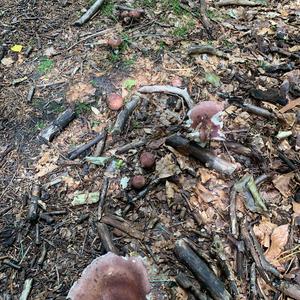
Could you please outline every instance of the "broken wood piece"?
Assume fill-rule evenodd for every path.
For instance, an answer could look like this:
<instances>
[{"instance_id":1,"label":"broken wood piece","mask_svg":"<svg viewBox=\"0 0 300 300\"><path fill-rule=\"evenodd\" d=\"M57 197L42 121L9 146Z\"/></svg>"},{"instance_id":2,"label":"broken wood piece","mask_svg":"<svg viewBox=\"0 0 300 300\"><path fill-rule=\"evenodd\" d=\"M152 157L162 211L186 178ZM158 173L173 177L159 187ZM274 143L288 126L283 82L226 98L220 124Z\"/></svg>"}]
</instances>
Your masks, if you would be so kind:
<instances>
[{"instance_id":1,"label":"broken wood piece","mask_svg":"<svg viewBox=\"0 0 300 300\"><path fill-rule=\"evenodd\" d=\"M96 0L92 6L75 22L74 25L79 26L81 26L87 22L100 8L104 1L105 0Z\"/></svg>"},{"instance_id":2,"label":"broken wood piece","mask_svg":"<svg viewBox=\"0 0 300 300\"><path fill-rule=\"evenodd\" d=\"M30 103L31 102L35 92L35 88L36 89L34 85L33 84L30 88L30 89L27 96L27 102Z\"/></svg>"},{"instance_id":3,"label":"broken wood piece","mask_svg":"<svg viewBox=\"0 0 300 300\"><path fill-rule=\"evenodd\" d=\"M140 102L141 98L139 95L135 95L131 98L133 99L127 103L123 109L118 115L114 127L112 131L112 134L118 134L122 133L129 118L129 117Z\"/></svg>"},{"instance_id":4,"label":"broken wood piece","mask_svg":"<svg viewBox=\"0 0 300 300\"><path fill-rule=\"evenodd\" d=\"M67 156L68 156L70 160L72 160L76 158L80 155L85 151L89 149L96 144L106 136L106 132L104 130L103 132L99 134L91 141L86 144L83 145L69 152Z\"/></svg>"},{"instance_id":5,"label":"broken wood piece","mask_svg":"<svg viewBox=\"0 0 300 300\"><path fill-rule=\"evenodd\" d=\"M263 4L260 2L245 0L221 0L218 2L214 4L218 7L223 6L237 5L240 6L252 6L250 7L259 6Z\"/></svg>"},{"instance_id":6,"label":"broken wood piece","mask_svg":"<svg viewBox=\"0 0 300 300\"><path fill-rule=\"evenodd\" d=\"M206 0L200 0L200 10L201 20L204 27L209 35L211 35L212 31L211 25L209 20L207 16L207 9Z\"/></svg>"},{"instance_id":7,"label":"broken wood piece","mask_svg":"<svg viewBox=\"0 0 300 300\"><path fill-rule=\"evenodd\" d=\"M105 131L104 130L104 135L102 140L99 141L93 154L94 157L101 156L101 155L103 152L105 145L107 136L107 132Z\"/></svg>"},{"instance_id":8,"label":"broken wood piece","mask_svg":"<svg viewBox=\"0 0 300 300\"><path fill-rule=\"evenodd\" d=\"M205 294L203 294L200 290L195 287L193 282L183 273L179 273L175 278L176 282L184 289L193 294L194 298L198 300L207 300L211 299L210 297Z\"/></svg>"},{"instance_id":9,"label":"broken wood piece","mask_svg":"<svg viewBox=\"0 0 300 300\"><path fill-rule=\"evenodd\" d=\"M101 218L101 222L107 225L109 225L120 230L125 233L134 238L142 240L144 238L143 233L133 228L132 224L119 217L112 215L106 215Z\"/></svg>"},{"instance_id":10,"label":"broken wood piece","mask_svg":"<svg viewBox=\"0 0 300 300\"><path fill-rule=\"evenodd\" d=\"M100 222L100 223L97 224L97 228L99 235L104 247L107 252L112 252L117 255L118 255L118 251L119 252L113 243L112 239L111 238L111 234L106 224Z\"/></svg>"},{"instance_id":11,"label":"broken wood piece","mask_svg":"<svg viewBox=\"0 0 300 300\"><path fill-rule=\"evenodd\" d=\"M74 119L76 115L74 110L72 109L67 109L56 118L52 123L52 124L47 127L40 132L39 136L38 136L41 141L47 143L51 142L56 135L60 132Z\"/></svg>"},{"instance_id":12,"label":"broken wood piece","mask_svg":"<svg viewBox=\"0 0 300 300\"><path fill-rule=\"evenodd\" d=\"M280 291L287 296L293 298L291 299L300 300L300 285L298 284L294 284L284 280L278 280L277 282L275 281L272 282L272 286L276 288L276 289Z\"/></svg>"},{"instance_id":13,"label":"broken wood piece","mask_svg":"<svg viewBox=\"0 0 300 300\"><path fill-rule=\"evenodd\" d=\"M202 163L207 167L215 170L221 173L225 174L230 175L237 169L237 165L233 163L227 161L214 155L214 154L207 150L201 147L196 143L182 137L178 135L172 135L166 139L166 144L174 148L183 155L190 156L196 159Z\"/></svg>"},{"instance_id":14,"label":"broken wood piece","mask_svg":"<svg viewBox=\"0 0 300 300\"><path fill-rule=\"evenodd\" d=\"M174 252L177 257L183 264L187 266L204 288L209 292L213 299L217 300L221 299L224 300L228 300L233 299L229 293L225 288L224 284L213 272L208 266L189 246L183 239L176 242Z\"/></svg>"},{"instance_id":15,"label":"broken wood piece","mask_svg":"<svg viewBox=\"0 0 300 300\"><path fill-rule=\"evenodd\" d=\"M224 144L226 147L227 148L238 154L240 154L249 157L249 156L253 156L252 150L239 143L231 142L224 142Z\"/></svg>"},{"instance_id":16,"label":"broken wood piece","mask_svg":"<svg viewBox=\"0 0 300 300\"><path fill-rule=\"evenodd\" d=\"M29 279L26 279L24 283L22 292L20 296L19 300L27 300L31 291L33 282L33 279L31 278L27 278Z\"/></svg>"},{"instance_id":17,"label":"broken wood piece","mask_svg":"<svg viewBox=\"0 0 300 300\"><path fill-rule=\"evenodd\" d=\"M35 222L38 218L38 201L40 198L40 194L41 190L39 185L37 184L33 184L33 185L30 198L29 201L28 215L28 219L32 222Z\"/></svg>"},{"instance_id":18,"label":"broken wood piece","mask_svg":"<svg viewBox=\"0 0 300 300\"><path fill-rule=\"evenodd\" d=\"M290 101L286 106L282 107L279 111L280 113L284 113L296 107L296 106L300 106L300 98L297 98L297 99Z\"/></svg>"},{"instance_id":19,"label":"broken wood piece","mask_svg":"<svg viewBox=\"0 0 300 300\"><path fill-rule=\"evenodd\" d=\"M128 151L128 150L137 148L145 145L146 144L146 140L138 140L133 142L120 147L120 148L117 149L115 153L117 154L121 154Z\"/></svg>"},{"instance_id":20,"label":"broken wood piece","mask_svg":"<svg viewBox=\"0 0 300 300\"><path fill-rule=\"evenodd\" d=\"M198 45L196 46L191 46L188 50L188 55L192 55L207 54L214 55L225 58L228 58L224 53L218 50L214 47L210 45Z\"/></svg>"},{"instance_id":21,"label":"broken wood piece","mask_svg":"<svg viewBox=\"0 0 300 300\"><path fill-rule=\"evenodd\" d=\"M187 88L183 89L178 88L173 86L165 85L154 85L152 86L145 86L141 87L138 91L141 93L164 93L168 94L177 95L183 98L185 101L189 109L192 109L195 105L187 90Z\"/></svg>"},{"instance_id":22,"label":"broken wood piece","mask_svg":"<svg viewBox=\"0 0 300 300\"><path fill-rule=\"evenodd\" d=\"M288 100L287 100L285 96L283 96L279 89L272 88L267 90L264 90L253 88L249 90L249 92L250 96L257 100L262 101L264 101L275 104L286 105Z\"/></svg>"},{"instance_id":23,"label":"broken wood piece","mask_svg":"<svg viewBox=\"0 0 300 300\"><path fill-rule=\"evenodd\" d=\"M100 196L98 209L97 216L98 221L100 221L102 217L103 209L106 197L107 192L109 185L109 178L107 177L105 177L103 181L102 188Z\"/></svg>"}]
</instances>

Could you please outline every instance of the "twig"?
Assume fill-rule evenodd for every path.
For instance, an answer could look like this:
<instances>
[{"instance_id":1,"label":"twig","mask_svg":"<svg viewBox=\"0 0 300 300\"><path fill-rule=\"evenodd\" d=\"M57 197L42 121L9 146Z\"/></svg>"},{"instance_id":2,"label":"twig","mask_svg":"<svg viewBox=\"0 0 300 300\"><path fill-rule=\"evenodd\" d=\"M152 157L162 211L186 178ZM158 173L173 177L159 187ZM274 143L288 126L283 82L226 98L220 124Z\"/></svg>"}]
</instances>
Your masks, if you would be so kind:
<instances>
[{"instance_id":1,"label":"twig","mask_svg":"<svg viewBox=\"0 0 300 300\"><path fill-rule=\"evenodd\" d=\"M112 131L112 134L118 134L122 133L129 118L129 117L140 102L141 98L139 95L136 95L132 97L132 100L127 103L122 111L118 114L117 119L115 123L114 127Z\"/></svg>"},{"instance_id":2,"label":"twig","mask_svg":"<svg viewBox=\"0 0 300 300\"><path fill-rule=\"evenodd\" d=\"M104 1L105 0L96 0L92 6L75 22L74 25L79 26L80 26L87 22L100 8Z\"/></svg>"},{"instance_id":3,"label":"twig","mask_svg":"<svg viewBox=\"0 0 300 300\"><path fill-rule=\"evenodd\" d=\"M201 147L197 144L186 139L178 135L172 135L166 139L166 144L174 148L182 154L188 156L190 156L196 159L202 163L207 167L211 169L214 169L224 174L230 175L236 171L237 165L219 158L209 151Z\"/></svg>"},{"instance_id":4,"label":"twig","mask_svg":"<svg viewBox=\"0 0 300 300\"><path fill-rule=\"evenodd\" d=\"M238 237L238 225L236 211L236 196L237 192L234 186L232 186L230 193L230 206L229 210L230 212L231 230L232 235L237 239Z\"/></svg>"},{"instance_id":5,"label":"twig","mask_svg":"<svg viewBox=\"0 0 300 300\"><path fill-rule=\"evenodd\" d=\"M260 107L247 103L242 103L234 101L229 101L231 102L238 107L239 107L246 111L257 115L260 116L267 118L272 118L276 119L277 118L275 114L266 109Z\"/></svg>"},{"instance_id":6,"label":"twig","mask_svg":"<svg viewBox=\"0 0 300 300\"><path fill-rule=\"evenodd\" d=\"M33 282L33 279L31 278L29 278L25 280L22 293L21 294L19 300L27 300L31 291Z\"/></svg>"},{"instance_id":7,"label":"twig","mask_svg":"<svg viewBox=\"0 0 300 300\"><path fill-rule=\"evenodd\" d=\"M188 92L186 88L185 89L181 89L173 86L163 85L155 85L151 86L144 86L139 89L139 92L142 93L163 93L177 95L183 98L190 109L192 109L194 106L195 105Z\"/></svg>"},{"instance_id":8,"label":"twig","mask_svg":"<svg viewBox=\"0 0 300 300\"><path fill-rule=\"evenodd\" d=\"M97 216L98 221L101 220L103 211L104 204L107 192L109 185L109 181L108 177L105 177L103 181L102 189L101 191L99 203L98 209Z\"/></svg>"},{"instance_id":9,"label":"twig","mask_svg":"<svg viewBox=\"0 0 300 300\"><path fill-rule=\"evenodd\" d=\"M257 300L257 296L256 279L256 274L255 263L252 263L250 271L250 300Z\"/></svg>"},{"instance_id":10,"label":"twig","mask_svg":"<svg viewBox=\"0 0 300 300\"><path fill-rule=\"evenodd\" d=\"M38 184L34 184L32 188L31 194L28 211L28 219L33 222L37 220L38 216L38 201L40 198L40 187Z\"/></svg>"},{"instance_id":11,"label":"twig","mask_svg":"<svg viewBox=\"0 0 300 300\"><path fill-rule=\"evenodd\" d=\"M93 154L93 156L98 157L96 156L101 156L101 154L102 154L104 150L107 137L107 133L108 132L104 131L104 136L102 140L100 141L99 141Z\"/></svg>"},{"instance_id":12,"label":"twig","mask_svg":"<svg viewBox=\"0 0 300 300\"><path fill-rule=\"evenodd\" d=\"M118 255L119 252L113 243L111 237L110 233L108 229L107 225L103 224L104 223L101 223L97 224L97 227L99 235L104 247L107 252L112 252Z\"/></svg>"},{"instance_id":13,"label":"twig","mask_svg":"<svg viewBox=\"0 0 300 300\"><path fill-rule=\"evenodd\" d=\"M72 49L79 44L91 38L98 37L96 36L102 35L111 31L113 30L110 28L108 29L102 30L95 33L87 36L75 43L65 50L68 51Z\"/></svg>"},{"instance_id":14,"label":"twig","mask_svg":"<svg viewBox=\"0 0 300 300\"><path fill-rule=\"evenodd\" d=\"M38 137L39 137L42 142L48 143L53 140L53 138L57 135L74 119L76 115L74 110L72 109L67 109L56 118L52 123L52 124L47 127L41 131Z\"/></svg>"},{"instance_id":15,"label":"twig","mask_svg":"<svg viewBox=\"0 0 300 300\"><path fill-rule=\"evenodd\" d=\"M217 6L228 6L232 5L247 6L258 6L262 5L262 3L253 1L245 0L221 0L218 2L214 4Z\"/></svg>"},{"instance_id":16,"label":"twig","mask_svg":"<svg viewBox=\"0 0 300 300\"><path fill-rule=\"evenodd\" d=\"M67 156L68 156L70 160L72 160L76 158L80 155L85 151L87 150L96 144L105 137L106 134L105 131L96 136L96 138L86 144L80 146L74 150L70 151Z\"/></svg>"},{"instance_id":17,"label":"twig","mask_svg":"<svg viewBox=\"0 0 300 300\"><path fill-rule=\"evenodd\" d=\"M213 299L219 300L220 299L224 300L228 300L232 299L229 293L225 288L224 283L217 277L215 275L207 265L188 245L183 239L176 242L174 251L177 258L189 268L199 282L208 290L211 295Z\"/></svg>"},{"instance_id":18,"label":"twig","mask_svg":"<svg viewBox=\"0 0 300 300\"><path fill-rule=\"evenodd\" d=\"M138 140L133 142L120 147L120 148L117 149L115 153L117 154L121 154L128 151L128 150L137 148L145 145L146 144L146 140Z\"/></svg>"},{"instance_id":19,"label":"twig","mask_svg":"<svg viewBox=\"0 0 300 300\"><path fill-rule=\"evenodd\" d=\"M278 152L278 156L282 161L286 163L289 168L293 171L297 169L297 167L295 165L283 152L279 151Z\"/></svg>"},{"instance_id":20,"label":"twig","mask_svg":"<svg viewBox=\"0 0 300 300\"><path fill-rule=\"evenodd\" d=\"M101 218L101 222L116 228L122 231L130 236L141 240L144 238L143 233L133 228L132 224L131 224L123 219L114 215L106 215Z\"/></svg>"},{"instance_id":21,"label":"twig","mask_svg":"<svg viewBox=\"0 0 300 300\"><path fill-rule=\"evenodd\" d=\"M211 35L211 31L212 31L209 19L208 19L206 11L207 7L206 2L205 0L200 0L200 11L202 23L208 34Z\"/></svg>"},{"instance_id":22,"label":"twig","mask_svg":"<svg viewBox=\"0 0 300 300\"><path fill-rule=\"evenodd\" d=\"M2 161L14 148L15 147L11 144L9 145L8 145L4 151L0 153L0 162L2 162Z\"/></svg>"},{"instance_id":23,"label":"twig","mask_svg":"<svg viewBox=\"0 0 300 300\"><path fill-rule=\"evenodd\" d=\"M32 86L31 87L28 93L27 98L27 102L30 103L31 102L35 92L35 86L34 85Z\"/></svg>"}]
</instances>

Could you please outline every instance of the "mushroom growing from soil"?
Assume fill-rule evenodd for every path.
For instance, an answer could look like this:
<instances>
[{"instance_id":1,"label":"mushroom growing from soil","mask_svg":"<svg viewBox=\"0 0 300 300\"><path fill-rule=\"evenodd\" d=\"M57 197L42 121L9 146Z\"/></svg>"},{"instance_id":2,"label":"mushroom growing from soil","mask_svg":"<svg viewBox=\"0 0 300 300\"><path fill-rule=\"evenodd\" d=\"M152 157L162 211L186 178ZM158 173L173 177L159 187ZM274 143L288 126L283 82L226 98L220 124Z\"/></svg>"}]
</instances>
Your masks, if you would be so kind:
<instances>
[{"instance_id":1,"label":"mushroom growing from soil","mask_svg":"<svg viewBox=\"0 0 300 300\"><path fill-rule=\"evenodd\" d=\"M138 190L143 188L145 186L146 182L145 177L141 175L136 175L132 178L131 183L131 184L133 188Z\"/></svg>"},{"instance_id":2,"label":"mushroom growing from soil","mask_svg":"<svg viewBox=\"0 0 300 300\"><path fill-rule=\"evenodd\" d=\"M107 101L108 107L112 110L116 111L122 108L124 103L123 101L123 97L116 93L111 93L113 94L108 95Z\"/></svg>"},{"instance_id":3,"label":"mushroom growing from soil","mask_svg":"<svg viewBox=\"0 0 300 300\"><path fill-rule=\"evenodd\" d=\"M216 139L224 137L220 130L222 129L223 124L221 118L222 113L224 108L224 104L219 102L213 101L203 101L197 105L188 113L190 120L192 128L196 130L192 134L193 137L197 136L201 142L205 142L211 139Z\"/></svg>"},{"instance_id":4,"label":"mushroom growing from soil","mask_svg":"<svg viewBox=\"0 0 300 300\"><path fill-rule=\"evenodd\" d=\"M119 256L110 252L97 258L83 270L82 274L79 280L73 284L68 294L67 299L74 300L116 300L145 300L147 295L150 291L150 284L148 278L146 269L140 257L132 257L128 258Z\"/></svg>"},{"instance_id":5,"label":"mushroom growing from soil","mask_svg":"<svg viewBox=\"0 0 300 300\"><path fill-rule=\"evenodd\" d=\"M153 167L155 163L155 156L150 152L143 152L140 157L140 163L142 167L148 169Z\"/></svg>"}]
</instances>

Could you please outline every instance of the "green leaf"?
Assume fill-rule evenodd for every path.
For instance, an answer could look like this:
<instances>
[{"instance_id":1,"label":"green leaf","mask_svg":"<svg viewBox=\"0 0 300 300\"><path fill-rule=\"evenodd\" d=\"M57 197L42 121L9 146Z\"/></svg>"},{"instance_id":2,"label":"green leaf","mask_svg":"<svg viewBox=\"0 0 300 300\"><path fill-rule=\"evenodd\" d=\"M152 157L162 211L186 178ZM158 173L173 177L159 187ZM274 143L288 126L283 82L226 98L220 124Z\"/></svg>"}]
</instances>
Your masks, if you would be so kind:
<instances>
[{"instance_id":1,"label":"green leaf","mask_svg":"<svg viewBox=\"0 0 300 300\"><path fill-rule=\"evenodd\" d=\"M128 78L130 79L126 79L123 83L123 87L127 90L129 91L133 89L132 88L136 85L136 80L132 79Z\"/></svg>"},{"instance_id":2,"label":"green leaf","mask_svg":"<svg viewBox=\"0 0 300 300\"><path fill-rule=\"evenodd\" d=\"M110 159L107 157L97 157L89 156L85 158L87 161L96 165L103 166L105 166L106 162Z\"/></svg>"},{"instance_id":3,"label":"green leaf","mask_svg":"<svg viewBox=\"0 0 300 300\"><path fill-rule=\"evenodd\" d=\"M205 76L205 80L210 83L215 87L219 87L221 84L219 76L215 74L211 73L206 73Z\"/></svg>"},{"instance_id":4,"label":"green leaf","mask_svg":"<svg viewBox=\"0 0 300 300\"><path fill-rule=\"evenodd\" d=\"M87 204L91 204L99 202L100 192L92 192L90 193L86 193L74 195L74 196L73 200L71 204L74 206Z\"/></svg>"}]
</instances>

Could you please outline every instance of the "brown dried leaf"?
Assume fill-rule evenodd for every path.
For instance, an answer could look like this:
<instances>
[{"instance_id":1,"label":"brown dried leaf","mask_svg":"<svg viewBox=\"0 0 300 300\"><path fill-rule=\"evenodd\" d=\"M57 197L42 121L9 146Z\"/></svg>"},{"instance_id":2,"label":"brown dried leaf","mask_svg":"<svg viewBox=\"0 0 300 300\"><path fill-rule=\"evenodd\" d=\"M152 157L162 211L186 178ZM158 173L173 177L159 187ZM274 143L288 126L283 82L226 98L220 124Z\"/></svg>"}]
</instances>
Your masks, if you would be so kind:
<instances>
[{"instance_id":1,"label":"brown dried leaf","mask_svg":"<svg viewBox=\"0 0 300 300\"><path fill-rule=\"evenodd\" d=\"M263 217L262 218L261 222L257 225L256 224L253 228L255 235L263 246L267 248L271 247L270 246L270 236L273 231L277 226L277 225L271 222L267 218Z\"/></svg>"},{"instance_id":2,"label":"brown dried leaf","mask_svg":"<svg viewBox=\"0 0 300 300\"><path fill-rule=\"evenodd\" d=\"M174 161L172 157L172 154L168 154L159 160L156 165L156 172L159 178L167 178L180 173L180 170L176 163Z\"/></svg>"},{"instance_id":3,"label":"brown dried leaf","mask_svg":"<svg viewBox=\"0 0 300 300\"><path fill-rule=\"evenodd\" d=\"M88 100L89 100L89 98L95 94L96 90L96 88L94 88L92 84L89 83L79 82L70 87L70 89L67 93L66 96L68 101L71 102L77 101L84 102Z\"/></svg>"},{"instance_id":4,"label":"brown dried leaf","mask_svg":"<svg viewBox=\"0 0 300 300\"><path fill-rule=\"evenodd\" d=\"M293 194L292 193L290 186L290 182L294 177L294 173L292 172L278 176L272 181L274 185L284 197L289 197Z\"/></svg>"},{"instance_id":5,"label":"brown dried leaf","mask_svg":"<svg viewBox=\"0 0 300 300\"><path fill-rule=\"evenodd\" d=\"M300 216L300 203L298 203L294 201L293 202L292 206L293 204L294 217L296 217Z\"/></svg>"},{"instance_id":6,"label":"brown dried leaf","mask_svg":"<svg viewBox=\"0 0 300 300\"><path fill-rule=\"evenodd\" d=\"M288 240L289 234L289 224L285 224L285 225L278 226L278 227L274 229L272 234L271 237L271 244L270 248L266 251L265 256L268 261L275 266L279 268L281 267L281 265L278 260L278 256L280 255L286 244Z\"/></svg>"}]
</instances>

